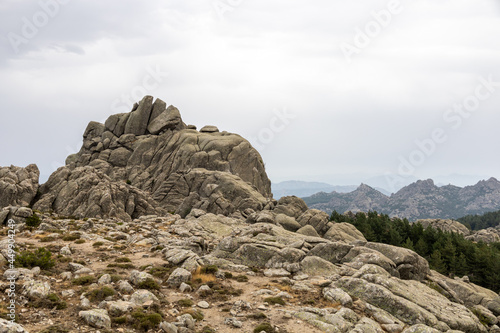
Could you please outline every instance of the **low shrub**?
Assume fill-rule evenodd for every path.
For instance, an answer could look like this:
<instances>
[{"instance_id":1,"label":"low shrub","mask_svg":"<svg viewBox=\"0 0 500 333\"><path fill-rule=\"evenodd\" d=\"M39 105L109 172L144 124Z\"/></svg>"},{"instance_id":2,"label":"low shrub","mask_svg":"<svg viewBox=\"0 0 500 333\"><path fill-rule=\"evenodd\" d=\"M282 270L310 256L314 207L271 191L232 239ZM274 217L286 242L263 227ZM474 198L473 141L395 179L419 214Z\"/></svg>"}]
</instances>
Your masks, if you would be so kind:
<instances>
[{"instance_id":1,"label":"low shrub","mask_svg":"<svg viewBox=\"0 0 500 333\"><path fill-rule=\"evenodd\" d=\"M104 286L96 289L94 289L87 293L87 296L90 301L95 301L100 302L104 300L108 297L110 296L114 296L116 293L113 289L109 287Z\"/></svg>"},{"instance_id":2,"label":"low shrub","mask_svg":"<svg viewBox=\"0 0 500 333\"><path fill-rule=\"evenodd\" d=\"M36 249L35 251L22 251L20 254L16 255L15 263L17 267L22 267L30 269L37 266L45 270L55 267L55 259L52 258L52 253L44 247Z\"/></svg>"},{"instance_id":3,"label":"low shrub","mask_svg":"<svg viewBox=\"0 0 500 333\"><path fill-rule=\"evenodd\" d=\"M97 279L93 276L88 275L86 276L82 276L78 278L72 280L72 284L75 285L89 285L95 282L96 280Z\"/></svg>"}]
</instances>

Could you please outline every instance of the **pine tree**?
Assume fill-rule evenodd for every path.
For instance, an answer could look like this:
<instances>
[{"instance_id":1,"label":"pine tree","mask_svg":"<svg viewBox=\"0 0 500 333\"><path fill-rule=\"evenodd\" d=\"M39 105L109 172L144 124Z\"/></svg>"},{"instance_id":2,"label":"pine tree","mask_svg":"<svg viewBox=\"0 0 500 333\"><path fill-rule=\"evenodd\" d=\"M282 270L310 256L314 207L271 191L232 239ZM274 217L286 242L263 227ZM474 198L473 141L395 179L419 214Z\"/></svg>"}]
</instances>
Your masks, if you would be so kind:
<instances>
[{"instance_id":1,"label":"pine tree","mask_svg":"<svg viewBox=\"0 0 500 333\"><path fill-rule=\"evenodd\" d=\"M402 247L409 249L414 251L414 245L412 240L408 237L404 243L403 242Z\"/></svg>"},{"instance_id":2,"label":"pine tree","mask_svg":"<svg viewBox=\"0 0 500 333\"><path fill-rule=\"evenodd\" d=\"M441 253L439 250L435 250L432 254L430 260L430 262L431 268L439 272L439 273L446 274L446 266L443 260L442 259Z\"/></svg>"},{"instance_id":3,"label":"pine tree","mask_svg":"<svg viewBox=\"0 0 500 333\"><path fill-rule=\"evenodd\" d=\"M428 253L428 248L427 244L422 237L416 243L414 249L415 247L415 251L420 255L424 257L427 257Z\"/></svg>"}]
</instances>

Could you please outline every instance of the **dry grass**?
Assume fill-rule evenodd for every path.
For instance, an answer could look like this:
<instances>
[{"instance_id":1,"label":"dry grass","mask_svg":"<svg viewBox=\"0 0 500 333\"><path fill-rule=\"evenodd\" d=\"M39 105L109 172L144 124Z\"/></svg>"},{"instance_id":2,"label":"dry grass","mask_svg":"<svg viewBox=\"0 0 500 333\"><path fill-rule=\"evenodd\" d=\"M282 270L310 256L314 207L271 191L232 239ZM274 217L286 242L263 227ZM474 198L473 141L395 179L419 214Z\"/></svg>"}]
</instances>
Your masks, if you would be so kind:
<instances>
[{"instance_id":1,"label":"dry grass","mask_svg":"<svg viewBox=\"0 0 500 333\"><path fill-rule=\"evenodd\" d=\"M195 283L206 284L210 282L214 282L217 280L215 276L211 274L205 274L201 272L202 267L199 267L192 275L192 281L193 281L197 282Z\"/></svg>"}]
</instances>

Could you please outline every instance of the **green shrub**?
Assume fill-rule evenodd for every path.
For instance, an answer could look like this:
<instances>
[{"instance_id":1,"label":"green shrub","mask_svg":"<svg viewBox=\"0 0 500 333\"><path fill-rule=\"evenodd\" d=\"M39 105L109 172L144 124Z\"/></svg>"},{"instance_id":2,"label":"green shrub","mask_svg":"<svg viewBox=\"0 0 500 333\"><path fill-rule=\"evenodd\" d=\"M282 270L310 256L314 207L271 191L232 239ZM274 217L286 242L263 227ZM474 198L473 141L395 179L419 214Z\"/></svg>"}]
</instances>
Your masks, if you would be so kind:
<instances>
[{"instance_id":1,"label":"green shrub","mask_svg":"<svg viewBox=\"0 0 500 333\"><path fill-rule=\"evenodd\" d=\"M115 283L123 279L122 276L116 274L112 274L110 275L111 277L111 281Z\"/></svg>"},{"instance_id":2,"label":"green shrub","mask_svg":"<svg viewBox=\"0 0 500 333\"><path fill-rule=\"evenodd\" d=\"M268 323L263 323L261 324L260 324L255 328L253 332L255 333L259 333L265 331L263 332L270 333L274 333L275 331L272 325Z\"/></svg>"},{"instance_id":3,"label":"green shrub","mask_svg":"<svg viewBox=\"0 0 500 333\"><path fill-rule=\"evenodd\" d=\"M241 282L248 282L249 278L245 275L238 275L240 276L236 276L235 279L236 281Z\"/></svg>"},{"instance_id":4,"label":"green shrub","mask_svg":"<svg viewBox=\"0 0 500 333\"><path fill-rule=\"evenodd\" d=\"M160 290L161 287L160 286L156 281L150 278L147 278L146 280L138 284L138 288L141 289L156 290Z\"/></svg>"},{"instance_id":5,"label":"green shrub","mask_svg":"<svg viewBox=\"0 0 500 333\"><path fill-rule=\"evenodd\" d=\"M73 280L72 279L72 284L75 285L89 285L95 282L96 280L97 279L93 276L88 275L86 276L82 276Z\"/></svg>"},{"instance_id":6,"label":"green shrub","mask_svg":"<svg viewBox=\"0 0 500 333\"><path fill-rule=\"evenodd\" d=\"M69 329L67 329L58 325L52 325L54 326L50 326L38 332L41 333L68 333L69 331Z\"/></svg>"},{"instance_id":7,"label":"green shrub","mask_svg":"<svg viewBox=\"0 0 500 333\"><path fill-rule=\"evenodd\" d=\"M48 236L46 236L41 238L40 237L39 242L52 242L56 240L54 237Z\"/></svg>"},{"instance_id":8,"label":"green shrub","mask_svg":"<svg viewBox=\"0 0 500 333\"><path fill-rule=\"evenodd\" d=\"M284 305L287 303L280 297L269 297L265 299L264 298L264 302L266 302L270 304L270 305L274 305L278 304L280 305Z\"/></svg>"},{"instance_id":9,"label":"green shrub","mask_svg":"<svg viewBox=\"0 0 500 333\"><path fill-rule=\"evenodd\" d=\"M26 219L26 225L31 228L36 228L41 224L41 220L39 216L35 213L33 213L33 215L27 218Z\"/></svg>"},{"instance_id":10,"label":"green shrub","mask_svg":"<svg viewBox=\"0 0 500 333\"><path fill-rule=\"evenodd\" d=\"M96 301L100 302L104 300L108 297L110 296L114 296L116 294L114 290L111 288L104 286L103 287L95 289L87 293L87 296L90 301Z\"/></svg>"},{"instance_id":11,"label":"green shrub","mask_svg":"<svg viewBox=\"0 0 500 333\"><path fill-rule=\"evenodd\" d=\"M99 247L104 245L104 243L100 241L98 242L96 242L91 245L94 247Z\"/></svg>"},{"instance_id":12,"label":"green shrub","mask_svg":"<svg viewBox=\"0 0 500 333\"><path fill-rule=\"evenodd\" d=\"M123 317L117 317L111 318L112 322L112 323L120 325L121 324L125 324L127 321L127 317L125 316L121 316Z\"/></svg>"},{"instance_id":13,"label":"green shrub","mask_svg":"<svg viewBox=\"0 0 500 333\"><path fill-rule=\"evenodd\" d=\"M45 298L36 300L35 301L31 303L33 307L38 308L44 308L51 309L56 308L56 310L62 310L67 308L67 306L66 302L62 301L56 294L52 293Z\"/></svg>"},{"instance_id":14,"label":"green shrub","mask_svg":"<svg viewBox=\"0 0 500 333\"><path fill-rule=\"evenodd\" d=\"M212 328L210 326L206 326L202 328L201 333L216 333L216 331Z\"/></svg>"},{"instance_id":15,"label":"green shrub","mask_svg":"<svg viewBox=\"0 0 500 333\"><path fill-rule=\"evenodd\" d=\"M129 263L132 261L129 258L125 257L120 257L122 258L117 258L116 257L115 262L122 263Z\"/></svg>"},{"instance_id":16,"label":"green shrub","mask_svg":"<svg viewBox=\"0 0 500 333\"><path fill-rule=\"evenodd\" d=\"M52 253L44 247L36 249L34 252L28 251L22 251L20 254L16 255L16 259L15 262L17 267L22 267L30 269L37 266L45 270L49 269L55 266L55 259L52 258Z\"/></svg>"},{"instance_id":17,"label":"green shrub","mask_svg":"<svg viewBox=\"0 0 500 333\"><path fill-rule=\"evenodd\" d=\"M133 264L127 263L110 263L112 264L108 264L107 267L112 268L130 269L132 269L136 268Z\"/></svg>"},{"instance_id":18,"label":"green shrub","mask_svg":"<svg viewBox=\"0 0 500 333\"><path fill-rule=\"evenodd\" d=\"M132 313L132 317L135 321L134 325L137 329L141 329L145 331L146 331L157 328L162 321L162 316L158 313L146 313L143 311L138 310Z\"/></svg>"},{"instance_id":19,"label":"green shrub","mask_svg":"<svg viewBox=\"0 0 500 333\"><path fill-rule=\"evenodd\" d=\"M185 310L181 313L184 314L188 314L192 316L192 318L199 322L203 320L204 318L204 314L200 310L188 309L190 310Z\"/></svg>"},{"instance_id":20,"label":"green shrub","mask_svg":"<svg viewBox=\"0 0 500 333\"><path fill-rule=\"evenodd\" d=\"M258 313L251 314L247 316L249 318L258 320L263 319L267 319L267 316L263 313L262 312L258 312Z\"/></svg>"},{"instance_id":21,"label":"green shrub","mask_svg":"<svg viewBox=\"0 0 500 333\"><path fill-rule=\"evenodd\" d=\"M218 267L214 265L205 265L207 266L202 266L200 270L200 273L204 274L208 274L215 275L215 274L218 270Z\"/></svg>"},{"instance_id":22,"label":"green shrub","mask_svg":"<svg viewBox=\"0 0 500 333\"><path fill-rule=\"evenodd\" d=\"M84 239L79 239L75 241L75 244L82 244L86 242Z\"/></svg>"},{"instance_id":23,"label":"green shrub","mask_svg":"<svg viewBox=\"0 0 500 333\"><path fill-rule=\"evenodd\" d=\"M190 299L182 299L177 301L177 304L182 307L189 307L193 306L194 302Z\"/></svg>"},{"instance_id":24,"label":"green shrub","mask_svg":"<svg viewBox=\"0 0 500 333\"><path fill-rule=\"evenodd\" d=\"M148 272L152 275L159 278L164 278L168 275L173 271L173 267L170 266L170 265L167 265L163 266L155 266L150 268Z\"/></svg>"}]
</instances>

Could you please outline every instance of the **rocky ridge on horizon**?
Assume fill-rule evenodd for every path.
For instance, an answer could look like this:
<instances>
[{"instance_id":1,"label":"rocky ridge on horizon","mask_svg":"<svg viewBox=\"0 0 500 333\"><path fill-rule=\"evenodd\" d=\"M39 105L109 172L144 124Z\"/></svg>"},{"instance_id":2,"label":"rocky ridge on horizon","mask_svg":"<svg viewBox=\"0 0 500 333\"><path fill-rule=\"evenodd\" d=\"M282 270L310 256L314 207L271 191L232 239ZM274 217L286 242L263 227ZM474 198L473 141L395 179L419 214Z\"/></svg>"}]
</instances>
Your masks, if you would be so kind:
<instances>
[{"instance_id":1,"label":"rocky ridge on horizon","mask_svg":"<svg viewBox=\"0 0 500 333\"><path fill-rule=\"evenodd\" d=\"M378 243L371 243L351 224L330 222L328 213L308 207L302 199L292 196L274 200L261 156L246 140L237 135L219 131L215 126L207 126L198 131L192 126L184 124L177 109L147 95L130 113L111 116L104 124L91 122L85 131L82 150L67 158L67 165L57 170L44 185L38 186L37 166L0 168L0 213L1 235L6 236L10 226L4 224L10 219L15 221L17 251L27 260L45 265L49 260L37 261L42 255L28 255L41 247L50 250L55 267L29 267L7 270L8 239L0 240L1 291L9 288L7 277L14 276L17 281L20 325L12 325L0 318L0 332L112 332L138 332L145 327L155 332L177 333L242 332L293 333L298 331L357 333L383 332L404 333L433 332L500 333L500 296L495 292L470 283L467 278L449 278L429 269L428 262L412 250ZM370 195L373 189L363 185L354 201ZM5 293L0 305L5 307L7 298Z\"/></svg>"},{"instance_id":2,"label":"rocky ridge on horizon","mask_svg":"<svg viewBox=\"0 0 500 333\"><path fill-rule=\"evenodd\" d=\"M318 193L304 199L310 208L319 209L329 213L335 210L341 213L348 211L357 212L362 211L366 212L371 210L390 215L392 217L406 218L412 221L420 219L456 219L468 215L480 214L500 209L500 181L494 178L487 180L481 181L474 185L462 188L451 185L437 187L431 179L418 181L403 188L390 196L385 195L367 185L363 184L351 193Z\"/></svg>"}]
</instances>

